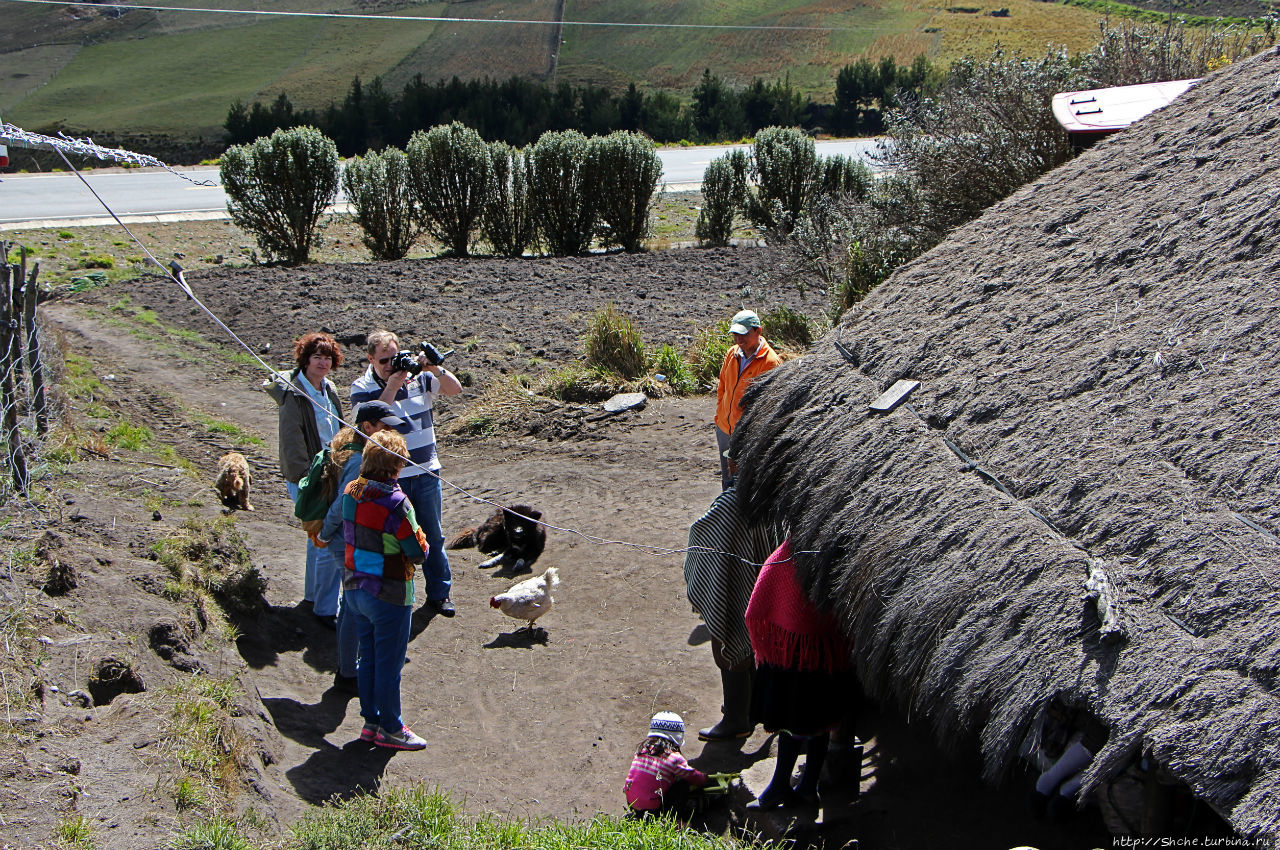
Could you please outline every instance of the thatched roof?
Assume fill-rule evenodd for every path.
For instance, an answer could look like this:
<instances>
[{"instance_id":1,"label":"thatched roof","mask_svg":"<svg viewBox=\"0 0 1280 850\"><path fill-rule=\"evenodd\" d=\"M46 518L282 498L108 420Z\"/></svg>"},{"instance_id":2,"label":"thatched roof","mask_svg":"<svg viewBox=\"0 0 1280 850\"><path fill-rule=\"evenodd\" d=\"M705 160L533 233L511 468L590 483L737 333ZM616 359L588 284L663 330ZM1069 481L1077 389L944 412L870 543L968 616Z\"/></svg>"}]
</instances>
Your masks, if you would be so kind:
<instances>
[{"instance_id":1,"label":"thatched roof","mask_svg":"<svg viewBox=\"0 0 1280 850\"><path fill-rule=\"evenodd\" d=\"M752 510L775 510L789 523L797 549L820 551L799 564L816 598L831 599L857 642L857 665L865 688L929 718L941 739L976 736L992 777L1011 764L1029 723L1055 694L1089 711L1110 727L1110 740L1085 779L1091 784L1118 771L1139 751L1152 755L1246 835L1280 832L1280 452L1280 53L1276 49L1215 74L1171 105L1020 191L899 272L854 310L808 357L784 365L754 386L735 446ZM1117 587L1127 640L1111 646L1100 640L1097 610L1083 600L1084 579L1096 564ZM868 403L900 377L923 382L908 404L885 416L868 413ZM1007 496L947 447L944 437L1009 490Z\"/></svg>"}]
</instances>

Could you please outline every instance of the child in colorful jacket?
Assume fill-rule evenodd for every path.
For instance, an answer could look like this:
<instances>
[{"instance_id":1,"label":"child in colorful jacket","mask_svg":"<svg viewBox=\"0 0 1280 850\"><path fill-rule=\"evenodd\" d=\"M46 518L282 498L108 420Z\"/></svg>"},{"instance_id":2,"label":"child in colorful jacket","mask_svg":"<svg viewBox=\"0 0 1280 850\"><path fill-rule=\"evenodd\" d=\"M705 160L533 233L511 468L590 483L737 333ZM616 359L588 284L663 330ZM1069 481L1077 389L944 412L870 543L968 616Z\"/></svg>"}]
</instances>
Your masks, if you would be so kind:
<instances>
[{"instance_id":1,"label":"child in colorful jacket","mask_svg":"<svg viewBox=\"0 0 1280 850\"><path fill-rule=\"evenodd\" d=\"M685 727L682 718L674 712L662 711L651 718L648 736L640 743L623 786L629 814L637 815L654 814L676 807L688 797L689 788L700 788L706 785L708 778L706 774L690 766L680 751L684 738Z\"/></svg>"}]
</instances>

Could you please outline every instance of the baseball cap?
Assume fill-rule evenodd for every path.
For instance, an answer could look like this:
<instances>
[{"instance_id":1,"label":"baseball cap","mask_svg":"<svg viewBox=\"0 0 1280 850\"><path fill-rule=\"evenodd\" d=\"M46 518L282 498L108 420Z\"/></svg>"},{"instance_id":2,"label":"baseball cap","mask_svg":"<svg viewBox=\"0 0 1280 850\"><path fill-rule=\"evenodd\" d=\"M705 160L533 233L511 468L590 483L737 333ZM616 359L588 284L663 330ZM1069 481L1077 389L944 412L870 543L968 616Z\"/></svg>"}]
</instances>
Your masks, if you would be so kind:
<instances>
[{"instance_id":1,"label":"baseball cap","mask_svg":"<svg viewBox=\"0 0 1280 850\"><path fill-rule=\"evenodd\" d=\"M757 313L751 310L743 310L734 315L730 329L730 333L735 334L745 334L749 333L751 329L762 327L762 323Z\"/></svg>"},{"instance_id":2,"label":"baseball cap","mask_svg":"<svg viewBox=\"0 0 1280 850\"><path fill-rule=\"evenodd\" d=\"M394 428L403 425L404 421L400 417L396 416L388 404L379 400L372 400L359 405L356 409L355 421L356 425L364 423L377 421Z\"/></svg>"}]
</instances>

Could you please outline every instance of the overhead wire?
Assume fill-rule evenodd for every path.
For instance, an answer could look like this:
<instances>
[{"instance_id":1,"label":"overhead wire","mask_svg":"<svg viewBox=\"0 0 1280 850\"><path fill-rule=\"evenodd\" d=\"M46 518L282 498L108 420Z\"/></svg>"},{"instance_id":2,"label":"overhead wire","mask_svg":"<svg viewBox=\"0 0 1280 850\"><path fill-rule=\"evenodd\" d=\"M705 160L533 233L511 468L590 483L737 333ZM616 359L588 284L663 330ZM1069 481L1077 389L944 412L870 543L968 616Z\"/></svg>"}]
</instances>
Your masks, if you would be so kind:
<instances>
[{"instance_id":1,"label":"overhead wire","mask_svg":"<svg viewBox=\"0 0 1280 850\"><path fill-rule=\"evenodd\" d=\"M696 552L728 556L754 567L763 566L732 553L704 546L669 547L618 540L592 535L578 529L563 527L521 514L500 503L474 493L450 481L438 473L406 457L388 449L390 453L425 473L431 475L464 497L511 513L545 528L575 536L596 545L619 545L654 555L674 555ZM164 266L149 249L127 226L71 162L61 149L56 149L67 166L86 187L114 220L142 250L150 261L220 328L272 376L272 380L279 380L283 375L267 363L208 307L200 299L186 282L182 268L175 262L168 267ZM308 394L298 392L288 381L281 381L293 395L304 398L318 410L322 410L318 402ZM339 417L334 417L343 425L358 430L354 424Z\"/></svg>"},{"instance_id":2,"label":"overhead wire","mask_svg":"<svg viewBox=\"0 0 1280 850\"><path fill-rule=\"evenodd\" d=\"M334 12L243 9L226 9L203 7L148 5L127 3L70 2L63 0L6 0L12 2L41 5L80 6L102 9L140 10L304 18L343 19L353 20L446 23L526 25L587 27L619 27L626 28L737 31L852 32L863 28L832 26L796 25L709 24L619 21L584 21L458 17L444 16L438 17Z\"/></svg>"}]
</instances>

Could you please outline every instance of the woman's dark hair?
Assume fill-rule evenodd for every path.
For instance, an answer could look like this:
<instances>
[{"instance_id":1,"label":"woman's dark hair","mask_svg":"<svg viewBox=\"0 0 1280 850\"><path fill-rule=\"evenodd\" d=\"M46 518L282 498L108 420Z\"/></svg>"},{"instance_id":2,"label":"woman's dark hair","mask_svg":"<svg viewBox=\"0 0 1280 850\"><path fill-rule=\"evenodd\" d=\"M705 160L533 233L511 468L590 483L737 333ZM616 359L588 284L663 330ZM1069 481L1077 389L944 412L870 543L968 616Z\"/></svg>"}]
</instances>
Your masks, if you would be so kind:
<instances>
[{"instance_id":1,"label":"woman's dark hair","mask_svg":"<svg viewBox=\"0 0 1280 850\"><path fill-rule=\"evenodd\" d=\"M295 362L298 368L305 371L311 356L317 354L331 357L335 369L343 363L343 354L340 347L334 338L327 334L319 332L311 332L300 337L294 344L294 352Z\"/></svg>"},{"instance_id":2,"label":"woman's dark hair","mask_svg":"<svg viewBox=\"0 0 1280 850\"><path fill-rule=\"evenodd\" d=\"M636 755L648 755L656 757L663 757L676 748L672 742L664 737L656 736L649 736L640 743L637 749Z\"/></svg>"}]
</instances>

